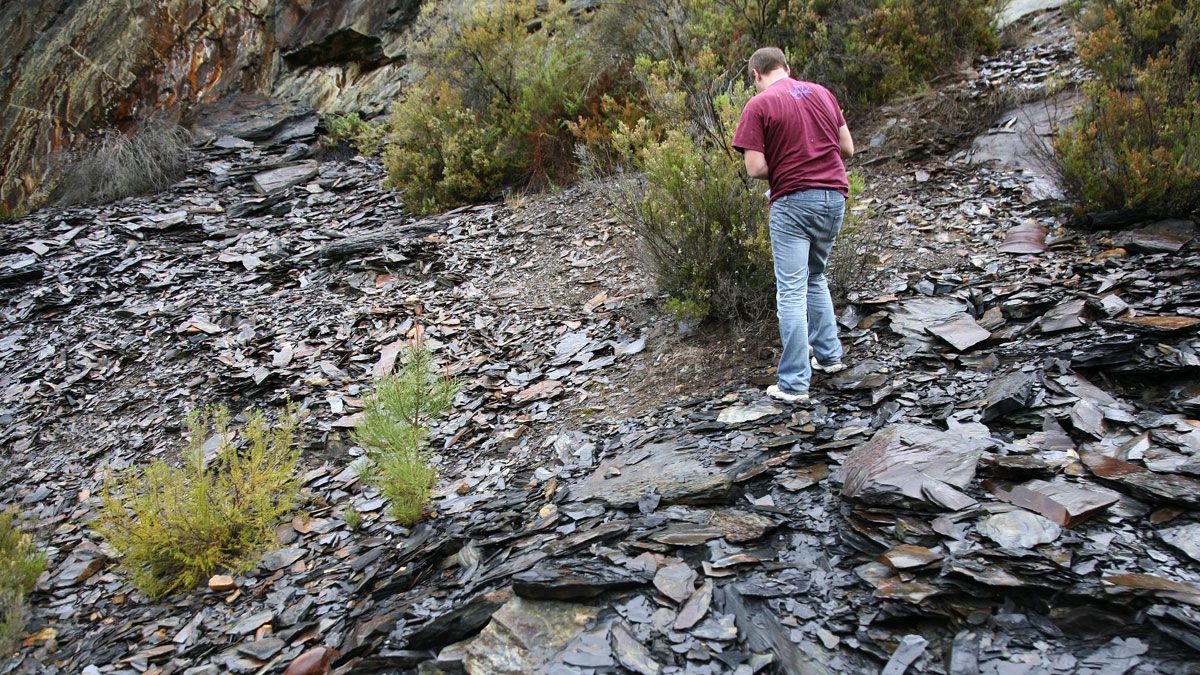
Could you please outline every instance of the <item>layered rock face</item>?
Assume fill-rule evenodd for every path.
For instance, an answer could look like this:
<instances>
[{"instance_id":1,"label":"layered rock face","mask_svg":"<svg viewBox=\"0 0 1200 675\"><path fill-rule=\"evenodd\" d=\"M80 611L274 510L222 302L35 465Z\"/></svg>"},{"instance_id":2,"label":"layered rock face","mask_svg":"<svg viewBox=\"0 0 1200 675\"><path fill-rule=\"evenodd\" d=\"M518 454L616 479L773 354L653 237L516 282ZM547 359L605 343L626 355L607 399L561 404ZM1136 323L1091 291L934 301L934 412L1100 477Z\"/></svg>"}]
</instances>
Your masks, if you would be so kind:
<instances>
[{"instance_id":1,"label":"layered rock face","mask_svg":"<svg viewBox=\"0 0 1200 675\"><path fill-rule=\"evenodd\" d=\"M266 94L333 111L354 110L379 111L403 84L402 34L420 6L419 0L129 0L53 0L41 2L23 1L0 4L0 208L10 211L36 202L55 154L76 145L99 127L127 128L157 110L179 120L196 107L237 91Z\"/></svg>"}]
</instances>

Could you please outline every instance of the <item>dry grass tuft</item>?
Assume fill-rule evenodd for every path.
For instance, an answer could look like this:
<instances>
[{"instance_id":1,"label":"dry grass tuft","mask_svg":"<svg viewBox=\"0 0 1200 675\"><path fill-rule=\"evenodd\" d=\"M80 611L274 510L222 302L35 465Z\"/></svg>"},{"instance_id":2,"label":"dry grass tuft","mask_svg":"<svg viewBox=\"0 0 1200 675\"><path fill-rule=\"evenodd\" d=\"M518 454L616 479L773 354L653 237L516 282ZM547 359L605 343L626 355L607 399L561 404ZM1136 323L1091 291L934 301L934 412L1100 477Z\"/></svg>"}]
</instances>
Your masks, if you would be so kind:
<instances>
[{"instance_id":1,"label":"dry grass tuft","mask_svg":"<svg viewBox=\"0 0 1200 675\"><path fill-rule=\"evenodd\" d=\"M191 134L178 125L156 117L128 135L115 130L107 130L88 149L70 153L62 160L61 178L54 195L54 201L61 205L102 204L126 197L165 189L185 175L191 159Z\"/></svg>"}]
</instances>

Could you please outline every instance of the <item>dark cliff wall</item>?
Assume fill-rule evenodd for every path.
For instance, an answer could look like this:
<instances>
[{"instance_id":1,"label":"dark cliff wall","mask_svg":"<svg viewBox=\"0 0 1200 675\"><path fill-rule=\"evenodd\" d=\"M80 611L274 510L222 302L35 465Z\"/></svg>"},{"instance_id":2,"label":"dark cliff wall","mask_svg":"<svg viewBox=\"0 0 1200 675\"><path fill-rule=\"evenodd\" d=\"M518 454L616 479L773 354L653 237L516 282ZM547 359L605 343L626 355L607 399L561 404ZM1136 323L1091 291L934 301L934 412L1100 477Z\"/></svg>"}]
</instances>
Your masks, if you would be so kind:
<instances>
[{"instance_id":1,"label":"dark cliff wall","mask_svg":"<svg viewBox=\"0 0 1200 675\"><path fill-rule=\"evenodd\" d=\"M238 91L270 94L326 110L379 110L401 89L404 77L402 35L421 4L419 0L53 0L7 2L0 6L0 201L8 211L37 202L53 157L101 127L127 128L157 110L179 119L196 106Z\"/></svg>"}]
</instances>

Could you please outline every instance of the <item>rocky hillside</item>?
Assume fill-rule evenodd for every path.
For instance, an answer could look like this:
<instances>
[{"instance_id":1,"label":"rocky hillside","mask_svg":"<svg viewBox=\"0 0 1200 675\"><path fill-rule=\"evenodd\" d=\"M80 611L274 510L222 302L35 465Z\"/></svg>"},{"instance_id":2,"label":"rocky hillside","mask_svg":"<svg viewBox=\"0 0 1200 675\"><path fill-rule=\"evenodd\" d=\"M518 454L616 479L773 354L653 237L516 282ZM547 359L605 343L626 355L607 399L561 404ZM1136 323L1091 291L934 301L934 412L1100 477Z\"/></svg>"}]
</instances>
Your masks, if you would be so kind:
<instances>
[{"instance_id":1,"label":"rocky hillside","mask_svg":"<svg viewBox=\"0 0 1200 675\"><path fill-rule=\"evenodd\" d=\"M176 119L199 106L235 92L266 94L325 110L383 110L404 84L401 38L420 5L419 0L250 0L242 3L187 0L117 2L110 0L56 0L52 2L9 2L0 7L0 202L11 211L23 207L46 178L51 155L73 146L99 128L125 128L156 110Z\"/></svg>"},{"instance_id":2,"label":"rocky hillside","mask_svg":"<svg viewBox=\"0 0 1200 675\"><path fill-rule=\"evenodd\" d=\"M1020 106L959 124L952 136L931 132L926 111L980 98L999 82L1035 100L1082 75L1060 13L1026 16L1010 45L926 93L880 111L859 133L866 192L858 209L876 236L876 269L839 313L850 369L814 382L814 403L793 408L763 395L779 347L771 324L681 339L637 260L629 225L615 214L604 183L470 207L419 220L404 213L375 159L328 159L306 125L233 105L210 119L200 162L169 192L96 207L42 210L2 230L0 265L0 503L19 505L48 557L17 654L0 661L0 673L626 673L1195 673L1200 631L1200 231L1191 220L1131 222L1121 230L1071 228L1029 149L1046 127ZM274 407L289 399L302 405L305 506L276 530L277 547L251 570L157 602L137 592L90 524L108 470L179 453L183 413L203 403ZM386 516L384 499L360 479L361 452L348 437L373 376L393 370L399 348L418 334L463 386L454 408L432 433L441 479L431 516L409 530Z\"/></svg>"}]
</instances>

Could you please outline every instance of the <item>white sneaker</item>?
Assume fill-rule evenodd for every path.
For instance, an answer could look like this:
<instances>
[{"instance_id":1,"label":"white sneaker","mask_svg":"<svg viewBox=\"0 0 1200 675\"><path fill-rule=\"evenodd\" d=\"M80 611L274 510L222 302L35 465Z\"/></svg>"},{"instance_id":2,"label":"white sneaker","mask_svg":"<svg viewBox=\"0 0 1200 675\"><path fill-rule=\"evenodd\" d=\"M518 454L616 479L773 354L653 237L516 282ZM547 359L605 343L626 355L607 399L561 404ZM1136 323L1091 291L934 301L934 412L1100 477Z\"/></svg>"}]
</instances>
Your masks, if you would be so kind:
<instances>
[{"instance_id":1,"label":"white sneaker","mask_svg":"<svg viewBox=\"0 0 1200 675\"><path fill-rule=\"evenodd\" d=\"M831 364L823 365L818 362L814 356L810 361L811 367L813 371L833 374L844 370L848 367L839 360Z\"/></svg>"},{"instance_id":2,"label":"white sneaker","mask_svg":"<svg viewBox=\"0 0 1200 675\"><path fill-rule=\"evenodd\" d=\"M797 403L809 401L809 395L806 393L790 393L781 389L778 385L769 385L766 391L767 395L773 398L790 403Z\"/></svg>"}]
</instances>

